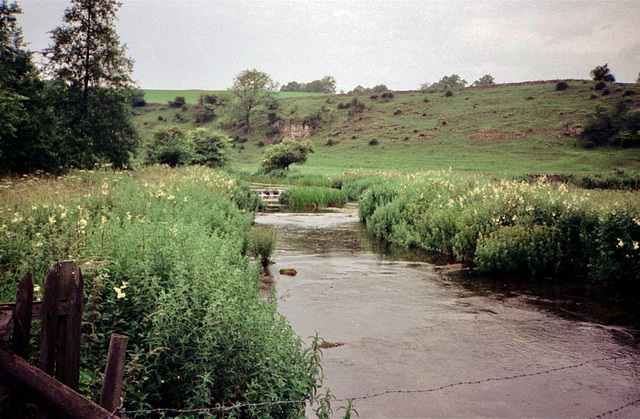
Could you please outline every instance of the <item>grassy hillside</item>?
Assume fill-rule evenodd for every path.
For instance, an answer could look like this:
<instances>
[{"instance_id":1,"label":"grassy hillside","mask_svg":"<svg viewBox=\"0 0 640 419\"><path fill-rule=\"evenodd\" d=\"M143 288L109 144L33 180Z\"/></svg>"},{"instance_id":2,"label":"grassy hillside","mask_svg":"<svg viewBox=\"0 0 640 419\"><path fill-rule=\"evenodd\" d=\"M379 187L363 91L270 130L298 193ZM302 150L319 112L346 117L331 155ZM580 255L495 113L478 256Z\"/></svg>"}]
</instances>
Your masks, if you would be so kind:
<instances>
[{"instance_id":1,"label":"grassy hillside","mask_svg":"<svg viewBox=\"0 0 640 419\"><path fill-rule=\"evenodd\" d=\"M609 85L610 95L594 90L592 81L571 81L567 90L555 91L555 82L502 86L485 89L469 89L456 91L449 98L443 93L396 92L392 98L383 98L379 95L319 95L278 98L277 109L260 108L252 119L253 131L247 136L240 127L227 128L228 134L241 140L235 143L234 163L238 168L256 170L264 148L282 135L269 136L274 132L268 121L268 113L274 113L282 122L316 122L311 138L317 150L299 170L314 173L337 173L359 169L409 172L448 168L463 171L513 174L526 173L602 173L618 168L630 171L640 171L640 150L609 147L587 150L575 147L575 137L597 105L612 106L617 100L628 100L633 107L640 107L640 94L623 96L629 90L640 93L640 85ZM177 125L189 130L193 125L193 107L183 111L161 106L148 106L139 110L137 118L146 136L160 124ZM225 109L219 108L216 112L223 117L207 124L216 128L224 119ZM176 97L175 91L167 95Z\"/></svg>"}]
</instances>

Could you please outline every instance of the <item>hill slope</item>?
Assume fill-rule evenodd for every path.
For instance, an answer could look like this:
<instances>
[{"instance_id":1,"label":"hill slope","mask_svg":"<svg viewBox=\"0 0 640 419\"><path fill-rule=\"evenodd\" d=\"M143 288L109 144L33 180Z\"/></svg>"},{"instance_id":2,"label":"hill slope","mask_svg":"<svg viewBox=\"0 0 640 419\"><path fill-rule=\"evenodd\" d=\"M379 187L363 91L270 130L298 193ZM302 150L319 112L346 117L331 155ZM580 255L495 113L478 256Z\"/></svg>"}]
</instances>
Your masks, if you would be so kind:
<instances>
[{"instance_id":1,"label":"hill slope","mask_svg":"<svg viewBox=\"0 0 640 419\"><path fill-rule=\"evenodd\" d=\"M394 171L419 171L451 168L455 170L500 173L600 173L619 168L629 171L640 171L640 150L609 147L587 150L575 147L575 137L597 105L612 106L617 100L628 100L633 107L640 109L640 94L622 96L628 90L640 93L640 85L609 85L609 95L593 90L593 82L571 81L567 90L555 91L555 82L496 86L491 88L454 91L452 96L446 97L444 93L397 92L391 97L383 98L380 94L350 95L318 95L278 99L271 107L258 110L252 118L253 131L246 135L240 127L227 127L226 132L237 138L235 162L241 168L256 169L265 146L282 137L269 122L269 113L281 128L290 123L299 128L305 123L314 126L310 138L316 145L316 151L300 170L308 172L336 173L358 169ZM189 130L193 125L193 107L183 111L161 106L147 106L139 111L137 119L146 135L155 127L162 124L174 124ZM206 125L217 127L227 118L223 117ZM225 114L224 108L217 108L217 114Z\"/></svg>"}]
</instances>

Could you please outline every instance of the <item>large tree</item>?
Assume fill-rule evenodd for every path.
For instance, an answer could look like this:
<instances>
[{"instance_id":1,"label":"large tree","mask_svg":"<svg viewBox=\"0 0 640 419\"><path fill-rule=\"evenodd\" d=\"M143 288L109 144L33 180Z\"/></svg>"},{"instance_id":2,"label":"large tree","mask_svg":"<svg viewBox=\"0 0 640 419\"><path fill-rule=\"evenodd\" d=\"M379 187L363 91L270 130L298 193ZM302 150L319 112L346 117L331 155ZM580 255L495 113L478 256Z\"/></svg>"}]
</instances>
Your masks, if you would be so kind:
<instances>
[{"instance_id":1,"label":"large tree","mask_svg":"<svg viewBox=\"0 0 640 419\"><path fill-rule=\"evenodd\" d=\"M132 121L130 107L133 84L131 76L133 61L125 56L125 47L121 45L115 29L116 13L121 4L113 0L72 0L71 5L65 12L62 26L52 30L53 45L44 51L48 61L46 68L48 75L52 77L58 90L59 105L63 113L61 117L75 143L70 147L76 155L72 165L89 166L97 162L111 163L118 168L126 166L140 141Z\"/></svg>"},{"instance_id":2,"label":"large tree","mask_svg":"<svg viewBox=\"0 0 640 419\"><path fill-rule=\"evenodd\" d=\"M5 0L0 1L0 175L11 172L20 174L40 170L52 172L58 171L60 167L58 136L56 132L53 114L46 101L46 85L39 78L35 67L32 62L31 53L25 49L21 29L18 25L16 16L21 13L21 9L15 2L9 3Z\"/></svg>"},{"instance_id":3,"label":"large tree","mask_svg":"<svg viewBox=\"0 0 640 419\"><path fill-rule=\"evenodd\" d=\"M251 131L250 118L252 110L259 105L270 99L272 94L278 87L277 83L273 81L269 75L263 72L254 69L252 70L244 70L235 77L231 89L230 89L239 100L240 107L242 108L244 116L245 132L249 133Z\"/></svg>"}]
</instances>

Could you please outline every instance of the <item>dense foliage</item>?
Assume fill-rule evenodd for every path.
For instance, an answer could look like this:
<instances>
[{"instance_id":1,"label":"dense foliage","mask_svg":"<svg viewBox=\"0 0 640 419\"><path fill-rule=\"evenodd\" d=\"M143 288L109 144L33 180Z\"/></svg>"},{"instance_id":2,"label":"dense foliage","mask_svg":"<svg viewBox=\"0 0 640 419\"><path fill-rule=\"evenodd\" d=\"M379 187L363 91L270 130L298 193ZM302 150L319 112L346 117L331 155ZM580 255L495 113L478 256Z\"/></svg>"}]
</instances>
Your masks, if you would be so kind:
<instances>
[{"instance_id":1,"label":"dense foliage","mask_svg":"<svg viewBox=\"0 0 640 419\"><path fill-rule=\"evenodd\" d=\"M300 141L290 138L286 138L279 143L271 146L266 151L261 165L267 172L275 170L286 170L292 164L302 164L306 162L308 154L314 152L313 144L309 141Z\"/></svg>"},{"instance_id":2,"label":"dense foliage","mask_svg":"<svg viewBox=\"0 0 640 419\"><path fill-rule=\"evenodd\" d=\"M255 69L250 70L245 70L240 73L234 78L232 86L230 90L237 98L239 107L242 111L244 118L244 124L245 132L249 133L251 129L250 121L252 110L259 105L265 102L271 98L271 93L277 89L277 83L273 81L269 75Z\"/></svg>"},{"instance_id":3,"label":"dense foliage","mask_svg":"<svg viewBox=\"0 0 640 419\"><path fill-rule=\"evenodd\" d=\"M16 17L21 11L17 5L3 0L0 7L0 110L4 119L0 123L0 173L28 173L38 170L55 173L63 172L71 168L92 168L97 164L110 164L117 168L127 167L140 141L132 118L131 107L134 102L139 103L139 93L133 89L130 78L132 63L125 55L114 28L115 14L119 4L112 0L74 0L65 13L63 26L52 30L53 45L45 51L48 82L42 80L31 60L31 53L25 50Z\"/></svg>"},{"instance_id":4,"label":"dense foliage","mask_svg":"<svg viewBox=\"0 0 640 419\"><path fill-rule=\"evenodd\" d=\"M607 144L618 145L625 147L629 147L640 146L640 110L633 109L623 98L610 107L597 106L594 114L592 114L582 130L579 144L586 148Z\"/></svg>"},{"instance_id":5,"label":"dense foliage","mask_svg":"<svg viewBox=\"0 0 640 419\"><path fill-rule=\"evenodd\" d=\"M280 87L280 91L285 92L298 92L317 93L334 94L336 91L336 81L334 77L330 76L326 76L321 79L312 81L308 83L299 83L295 81L292 81Z\"/></svg>"},{"instance_id":6,"label":"dense foliage","mask_svg":"<svg viewBox=\"0 0 640 419\"><path fill-rule=\"evenodd\" d=\"M55 180L29 179L5 181L0 190L0 250L0 300L10 300L18 278L30 269L38 279L58 260L74 259L83 269L88 297L81 377L82 392L91 397L99 393L108 340L112 332L125 333L130 339L125 379L124 410L166 407L186 409L275 400L300 400L311 397L316 387L319 371L317 351L305 349L285 320L277 314L275 303L268 302L259 293L260 266L252 264L242 252L249 237L249 248L266 258L270 240L256 240L250 229L253 213L259 200L246 186L221 173L200 166L176 170L154 166L133 174L78 173ZM291 403L228 411L229 417L301 417L305 404ZM148 413L127 413L128 417L149 417Z\"/></svg>"},{"instance_id":7,"label":"dense foliage","mask_svg":"<svg viewBox=\"0 0 640 419\"><path fill-rule=\"evenodd\" d=\"M532 277L553 276L577 277L638 292L638 279L640 275L640 214L635 193L592 192L570 189L564 184L529 183L521 181L495 180L482 176L461 175L450 172L433 173L400 177L380 178L366 189L360 197L359 208L361 219L366 222L368 230L376 236L405 246L422 248L451 260L457 260L486 271L525 274Z\"/></svg>"}]
</instances>

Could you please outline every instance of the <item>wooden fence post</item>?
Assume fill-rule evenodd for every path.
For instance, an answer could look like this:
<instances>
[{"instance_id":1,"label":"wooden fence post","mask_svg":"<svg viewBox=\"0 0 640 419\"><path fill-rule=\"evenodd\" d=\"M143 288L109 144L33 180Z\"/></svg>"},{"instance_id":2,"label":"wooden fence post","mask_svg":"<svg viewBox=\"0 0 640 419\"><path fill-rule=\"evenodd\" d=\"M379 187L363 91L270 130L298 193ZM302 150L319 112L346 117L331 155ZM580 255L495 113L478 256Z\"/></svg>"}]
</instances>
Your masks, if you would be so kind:
<instances>
[{"instance_id":1,"label":"wooden fence post","mask_svg":"<svg viewBox=\"0 0 640 419\"><path fill-rule=\"evenodd\" d=\"M126 349L128 342L128 337L124 335L114 333L111 337L101 396L100 402L100 406L112 412L121 407L120 396L121 396L122 380L124 372Z\"/></svg>"},{"instance_id":2,"label":"wooden fence post","mask_svg":"<svg viewBox=\"0 0 640 419\"><path fill-rule=\"evenodd\" d=\"M29 344L31 329L33 298L33 285L31 273L27 273L18 284L16 295L16 304L13 313L14 324L13 331L12 353L26 360L29 355ZM10 407L9 413L11 418L18 419L27 418L26 400L21 395L12 390L9 401Z\"/></svg>"}]
</instances>

